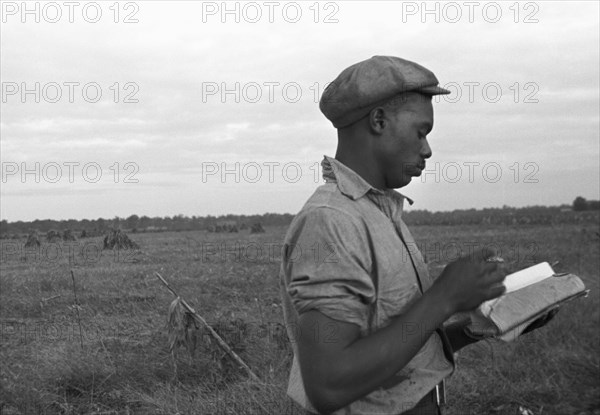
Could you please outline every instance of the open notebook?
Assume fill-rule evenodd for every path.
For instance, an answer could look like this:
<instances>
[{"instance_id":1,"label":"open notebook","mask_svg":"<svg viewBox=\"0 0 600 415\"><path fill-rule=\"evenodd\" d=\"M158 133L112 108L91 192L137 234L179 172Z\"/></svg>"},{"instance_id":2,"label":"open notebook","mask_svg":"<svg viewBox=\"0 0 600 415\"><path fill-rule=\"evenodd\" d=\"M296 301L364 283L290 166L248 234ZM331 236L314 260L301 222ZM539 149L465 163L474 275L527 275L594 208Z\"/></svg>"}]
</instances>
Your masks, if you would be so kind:
<instances>
[{"instance_id":1,"label":"open notebook","mask_svg":"<svg viewBox=\"0 0 600 415\"><path fill-rule=\"evenodd\" d=\"M505 278L504 285L508 288L503 296L484 302L470 314L471 322L466 328L470 335L485 337L496 337L505 341L511 341L515 339L535 320L563 303L588 293L582 280L574 274L556 274L546 261L509 275Z\"/></svg>"}]
</instances>

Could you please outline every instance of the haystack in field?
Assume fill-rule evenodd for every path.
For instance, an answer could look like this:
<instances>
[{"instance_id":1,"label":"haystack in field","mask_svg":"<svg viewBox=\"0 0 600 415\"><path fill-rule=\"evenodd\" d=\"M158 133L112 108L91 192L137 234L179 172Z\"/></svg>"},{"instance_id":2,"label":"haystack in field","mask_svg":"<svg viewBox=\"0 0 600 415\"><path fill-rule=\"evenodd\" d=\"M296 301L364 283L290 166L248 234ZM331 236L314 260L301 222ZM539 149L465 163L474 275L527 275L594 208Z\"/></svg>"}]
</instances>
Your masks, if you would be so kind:
<instances>
[{"instance_id":1,"label":"haystack in field","mask_svg":"<svg viewBox=\"0 0 600 415\"><path fill-rule=\"evenodd\" d=\"M51 243L57 241L57 240L61 240L61 236L59 232L55 230L49 230L46 234L46 238L47 242Z\"/></svg>"},{"instance_id":2,"label":"haystack in field","mask_svg":"<svg viewBox=\"0 0 600 415\"><path fill-rule=\"evenodd\" d=\"M104 238L103 245L103 249L139 249L139 245L130 239L127 234L119 229L115 230L111 230Z\"/></svg>"},{"instance_id":3,"label":"haystack in field","mask_svg":"<svg viewBox=\"0 0 600 415\"><path fill-rule=\"evenodd\" d=\"M255 223L251 226L250 233L265 233L265 231L261 223L257 222L258 223Z\"/></svg>"},{"instance_id":4,"label":"haystack in field","mask_svg":"<svg viewBox=\"0 0 600 415\"><path fill-rule=\"evenodd\" d=\"M225 222L220 222L213 226L212 225L207 228L209 232L224 233L238 233L239 231L237 223L232 221L227 221Z\"/></svg>"},{"instance_id":5,"label":"haystack in field","mask_svg":"<svg viewBox=\"0 0 600 415\"><path fill-rule=\"evenodd\" d=\"M25 245L26 248L33 247L39 247L41 244L37 232L33 232L29 234L26 242Z\"/></svg>"},{"instance_id":6,"label":"haystack in field","mask_svg":"<svg viewBox=\"0 0 600 415\"><path fill-rule=\"evenodd\" d=\"M66 229L63 231L62 238L65 241L76 241L76 237L75 236L70 229Z\"/></svg>"}]
</instances>

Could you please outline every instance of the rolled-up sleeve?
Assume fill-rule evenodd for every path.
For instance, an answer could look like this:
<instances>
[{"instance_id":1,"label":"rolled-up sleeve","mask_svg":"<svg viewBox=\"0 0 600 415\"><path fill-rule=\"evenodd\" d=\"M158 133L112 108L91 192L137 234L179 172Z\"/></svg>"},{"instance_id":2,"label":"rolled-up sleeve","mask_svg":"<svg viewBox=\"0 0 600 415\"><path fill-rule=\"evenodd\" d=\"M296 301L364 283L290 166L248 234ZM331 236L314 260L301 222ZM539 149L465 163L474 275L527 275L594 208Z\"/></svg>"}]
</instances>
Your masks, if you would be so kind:
<instances>
[{"instance_id":1,"label":"rolled-up sleeve","mask_svg":"<svg viewBox=\"0 0 600 415\"><path fill-rule=\"evenodd\" d=\"M319 207L308 211L298 218L296 225L288 235L283 255L283 267L286 290L298 314L313 310L317 310L333 319L357 324L364 333L368 324L369 307L375 301L376 291L372 277L373 271L369 236L364 225L347 213L328 207Z\"/></svg>"}]
</instances>

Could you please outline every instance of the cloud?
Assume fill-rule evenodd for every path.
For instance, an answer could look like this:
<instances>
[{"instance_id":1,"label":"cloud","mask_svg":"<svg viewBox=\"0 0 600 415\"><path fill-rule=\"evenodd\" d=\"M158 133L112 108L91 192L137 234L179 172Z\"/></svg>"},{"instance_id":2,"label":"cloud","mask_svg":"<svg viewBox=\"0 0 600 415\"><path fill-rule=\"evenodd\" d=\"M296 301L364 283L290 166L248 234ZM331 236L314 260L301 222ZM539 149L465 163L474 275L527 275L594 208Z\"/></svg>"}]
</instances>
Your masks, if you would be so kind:
<instances>
[{"instance_id":1,"label":"cloud","mask_svg":"<svg viewBox=\"0 0 600 415\"><path fill-rule=\"evenodd\" d=\"M435 187L436 196L429 195L430 183L412 183L407 190L427 193L423 208L442 209L441 200L462 191L465 197L454 197L458 208L489 203L520 205L539 200L539 194L558 194L552 199L571 198L571 181L586 177L576 188L589 198L599 198L597 185L599 148L599 72L598 7L597 2L562 2L518 3L518 17L511 3L500 3L503 15L498 23L487 23L482 14L483 3L475 12L473 24L468 22L468 10L460 2L462 16L458 24L444 21L451 11L445 3L438 3L439 24L434 14L406 14L408 6L422 7L422 2L341 2L299 4L303 15L297 23L288 23L283 14L284 3L274 10L272 24L264 5L259 23L248 23L249 7L237 2L240 11L227 15L206 13L212 2L140 2L135 24L114 23L109 3L103 3L103 19L95 25L76 17L76 23L20 23L18 18L2 24L0 45L2 49L2 83L15 82L21 90L15 95L3 95L0 147L2 163L96 162L108 173L111 165L132 162L139 167L140 184L127 188L67 184L64 190L54 194L51 187L11 180L2 214L7 219L76 216L75 208L59 207L55 196L72 188L72 206L87 205L86 211L110 218L116 214L111 198L122 198L124 212L160 215L168 213L217 214L244 207L254 211L297 211L319 181L260 183L202 183L202 163L299 163L306 171L325 154L335 154L336 132L317 107L324 86L351 64L377 54L398 55L418 62L434 71L442 85L458 85L460 93L435 104L436 126L429 137L435 154L431 162L498 161L506 168L515 162L535 161L546 179L529 189L519 187L514 194L507 183L503 192L476 185ZM53 83L60 85L62 96L58 103L48 103ZM22 83L32 89L40 83L39 104L33 94L22 95ZM19 209L26 197L30 206L44 206L48 209ZM92 197L99 204L92 211L83 199ZM246 196L243 206L233 202L238 192ZM77 83L71 103L68 82ZM98 102L92 102L98 87L102 94ZM120 10L120 22L132 10ZM527 16L539 22L523 23ZM502 95L495 101L498 85Z\"/></svg>"}]
</instances>

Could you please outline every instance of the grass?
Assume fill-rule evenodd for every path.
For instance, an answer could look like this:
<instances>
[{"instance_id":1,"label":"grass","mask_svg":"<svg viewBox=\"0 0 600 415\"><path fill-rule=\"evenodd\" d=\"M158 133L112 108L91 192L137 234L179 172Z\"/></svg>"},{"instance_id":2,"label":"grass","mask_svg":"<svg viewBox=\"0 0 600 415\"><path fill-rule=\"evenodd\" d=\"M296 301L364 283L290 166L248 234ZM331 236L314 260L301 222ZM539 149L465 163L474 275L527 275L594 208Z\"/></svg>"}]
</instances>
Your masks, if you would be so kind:
<instances>
[{"instance_id":1,"label":"grass","mask_svg":"<svg viewBox=\"0 0 600 415\"><path fill-rule=\"evenodd\" d=\"M558 272L572 272L580 276L591 291L588 297L565 305L548 327L524 336L516 342L506 343L491 341L476 344L459 352L458 370L448 382L449 414L482 414L487 413L514 414L520 405L529 409L535 414L600 414L600 336L597 329L600 318L598 295L600 276L600 240L582 226L538 227L521 227L515 228L482 229L477 227L449 227L442 230L425 227L416 229L414 235L424 245L438 241L449 246L453 244L484 246L493 242L508 263L509 269L517 270L541 261L558 262L554 269ZM429 262L433 273L441 271L441 264L445 258L439 255L438 262Z\"/></svg>"},{"instance_id":2,"label":"grass","mask_svg":"<svg viewBox=\"0 0 600 415\"><path fill-rule=\"evenodd\" d=\"M101 238L81 240L64 248L60 256L5 249L0 264L0 359L0 414L293 414L302 412L286 398L287 379L292 353L284 329L278 289L279 249L286 228L268 228L266 234L184 232L131 235L142 248L141 254L94 251L92 244L101 245ZM573 272L582 277L591 291L589 297L565 306L547 328L532 333L512 343L482 342L460 351L457 371L448 382L448 414L516 414L519 406L528 408L535 414L600 414L599 308L600 242L592 230L598 231L598 223L550 227L412 227L412 231L435 276L456 253L456 249L494 242L511 268L518 269L539 261L559 262L555 270ZM196 332L196 351L193 357L183 347L170 354L165 323L172 294L153 276L157 270L207 320L265 383L253 382L227 358L206 333ZM75 309L70 269L74 269L82 334Z\"/></svg>"}]
</instances>

